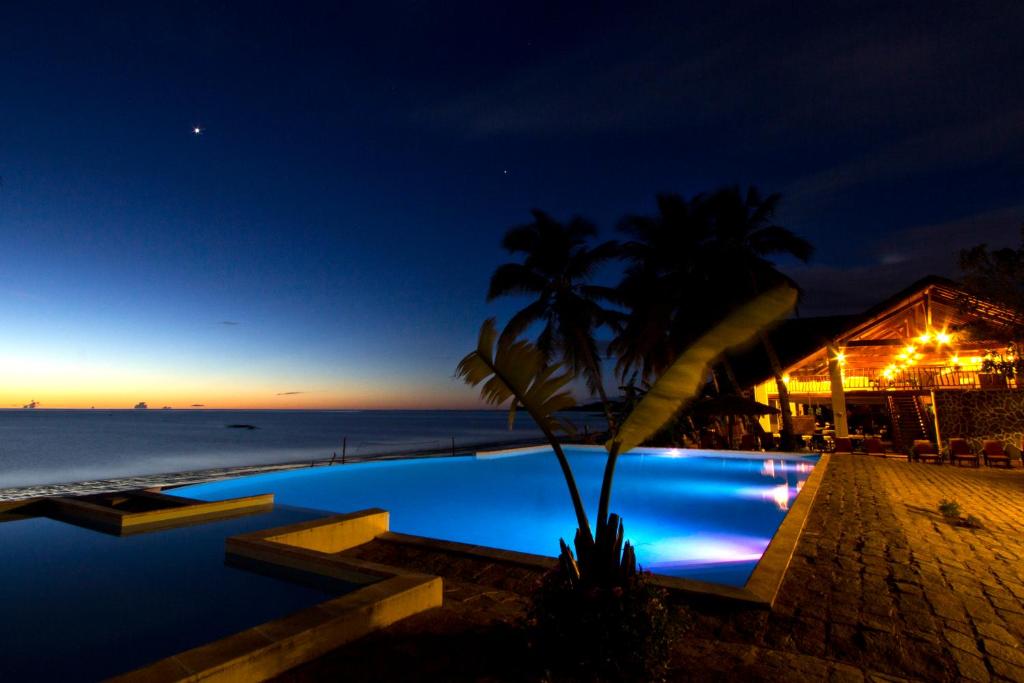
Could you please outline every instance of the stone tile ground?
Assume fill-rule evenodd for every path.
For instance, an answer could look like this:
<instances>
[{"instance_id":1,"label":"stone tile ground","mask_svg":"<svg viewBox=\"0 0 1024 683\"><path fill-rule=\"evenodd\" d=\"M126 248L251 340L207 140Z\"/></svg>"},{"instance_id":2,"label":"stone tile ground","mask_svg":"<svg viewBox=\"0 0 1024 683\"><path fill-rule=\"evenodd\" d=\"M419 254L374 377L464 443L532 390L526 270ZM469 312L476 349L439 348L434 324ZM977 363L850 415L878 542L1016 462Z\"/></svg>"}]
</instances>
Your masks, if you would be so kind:
<instances>
[{"instance_id":1,"label":"stone tile ground","mask_svg":"<svg viewBox=\"0 0 1024 683\"><path fill-rule=\"evenodd\" d=\"M673 680L1024 680L1024 470L962 469L848 455L834 455L772 612L683 603L672 606L684 630L673 652ZM432 554L379 542L360 549L361 555L446 576L446 606L412 618L288 674L286 680L317 680L330 677L353 681L406 680L508 681L538 679L537 669L529 667L529 649L515 625L525 614L532 579L528 572L476 560ZM965 511L980 518L985 528L974 530L951 526L935 510L941 498L955 498Z\"/></svg>"}]
</instances>

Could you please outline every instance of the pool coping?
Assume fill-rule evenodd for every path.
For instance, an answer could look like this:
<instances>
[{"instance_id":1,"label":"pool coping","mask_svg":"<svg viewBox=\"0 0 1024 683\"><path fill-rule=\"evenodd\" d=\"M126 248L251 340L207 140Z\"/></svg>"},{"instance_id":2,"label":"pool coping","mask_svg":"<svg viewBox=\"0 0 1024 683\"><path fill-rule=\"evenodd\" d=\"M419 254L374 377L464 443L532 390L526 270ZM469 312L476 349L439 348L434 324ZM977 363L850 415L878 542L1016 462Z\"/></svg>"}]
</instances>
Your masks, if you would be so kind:
<instances>
[{"instance_id":1,"label":"pool coping","mask_svg":"<svg viewBox=\"0 0 1024 683\"><path fill-rule=\"evenodd\" d=\"M41 509L44 515L58 521L84 526L95 530L122 536L159 530L270 510L274 507L274 494L270 493L227 499L220 501L205 501L149 491L134 491L122 495L148 500L163 507L142 511L126 511L80 498L68 497L46 498Z\"/></svg>"},{"instance_id":2,"label":"pool coping","mask_svg":"<svg viewBox=\"0 0 1024 683\"><path fill-rule=\"evenodd\" d=\"M444 581L439 577L336 555L340 552L373 539L389 526L388 512L376 508L231 536L225 542L226 561L233 557L301 573L309 573L366 585L337 598L165 658L107 680L118 683L218 680L265 680L321 656L338 647L416 613L442 606Z\"/></svg>"},{"instance_id":3,"label":"pool coping","mask_svg":"<svg viewBox=\"0 0 1024 683\"><path fill-rule=\"evenodd\" d=\"M768 458L790 462L805 462L812 458L820 458L822 453L817 451L804 453L798 452L777 453L765 451L680 448L638 447L623 454L619 457L649 456L675 458L679 459L709 457L728 459L763 460ZM477 451L473 457L480 460L498 459L551 451L550 444L541 444L481 451ZM593 452L597 454L607 454L602 444L562 444L564 452Z\"/></svg>"}]
</instances>

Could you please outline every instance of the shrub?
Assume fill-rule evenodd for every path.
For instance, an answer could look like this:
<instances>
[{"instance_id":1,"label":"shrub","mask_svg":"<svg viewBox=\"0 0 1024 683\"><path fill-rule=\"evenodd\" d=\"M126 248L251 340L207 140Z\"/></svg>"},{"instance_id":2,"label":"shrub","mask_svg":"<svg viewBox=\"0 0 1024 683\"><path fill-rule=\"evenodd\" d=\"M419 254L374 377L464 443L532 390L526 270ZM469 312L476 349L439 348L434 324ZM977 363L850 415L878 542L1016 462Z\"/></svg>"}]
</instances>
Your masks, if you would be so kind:
<instances>
[{"instance_id":1,"label":"shrub","mask_svg":"<svg viewBox=\"0 0 1024 683\"><path fill-rule=\"evenodd\" d=\"M961 510L959 504L955 501L942 499L938 505L938 509L943 516L949 518L959 518L961 515Z\"/></svg>"},{"instance_id":2,"label":"shrub","mask_svg":"<svg viewBox=\"0 0 1024 683\"><path fill-rule=\"evenodd\" d=\"M667 670L669 647L672 635L668 611L664 603L665 592L652 584L648 573L641 572L626 580L623 585L609 588L574 586L562 569L555 569L547 574L535 596L530 615L531 639L544 667L552 671L590 681L653 681L661 679Z\"/></svg>"}]
</instances>

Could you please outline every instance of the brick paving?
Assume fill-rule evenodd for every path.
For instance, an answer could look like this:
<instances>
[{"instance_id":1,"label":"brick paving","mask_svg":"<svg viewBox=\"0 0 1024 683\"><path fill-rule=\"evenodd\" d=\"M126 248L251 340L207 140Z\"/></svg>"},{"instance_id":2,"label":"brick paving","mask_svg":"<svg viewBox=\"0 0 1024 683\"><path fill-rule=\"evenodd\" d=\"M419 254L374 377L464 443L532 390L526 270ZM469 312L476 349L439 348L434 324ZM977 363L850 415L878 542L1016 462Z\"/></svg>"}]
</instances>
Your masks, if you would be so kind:
<instances>
[{"instance_id":1,"label":"brick paving","mask_svg":"<svg viewBox=\"0 0 1024 683\"><path fill-rule=\"evenodd\" d=\"M741 613L726 615L702 608L694 608L693 638L730 644L743 643L771 650L774 658L795 653L853 666L863 675L877 674L923 680L1024 680L1024 472L927 465L842 454L833 458L772 612L761 616ZM958 500L964 512L981 518L983 529L958 528L945 520L935 509L942 498ZM729 670L728 661L715 663L718 668Z\"/></svg>"}]
</instances>

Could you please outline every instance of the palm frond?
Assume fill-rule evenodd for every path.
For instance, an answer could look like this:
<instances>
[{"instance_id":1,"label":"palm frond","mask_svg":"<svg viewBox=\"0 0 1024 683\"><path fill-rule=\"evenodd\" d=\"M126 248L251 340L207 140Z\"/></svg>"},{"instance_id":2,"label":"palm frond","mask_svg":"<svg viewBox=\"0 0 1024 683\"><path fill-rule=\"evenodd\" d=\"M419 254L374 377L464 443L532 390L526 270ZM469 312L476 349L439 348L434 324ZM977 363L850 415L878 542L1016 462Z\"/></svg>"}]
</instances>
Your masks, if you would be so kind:
<instances>
[{"instance_id":1,"label":"palm frond","mask_svg":"<svg viewBox=\"0 0 1024 683\"><path fill-rule=\"evenodd\" d=\"M518 406L526 409L541 428L551 432L560 431L573 433L571 425L557 417L556 412L573 406L575 402L571 395L562 389L573 379L561 364L547 367L543 354L532 344L526 341L498 337L494 319L487 319L481 328L477 348L462 359L456 369L456 375L472 386L480 386L481 397L490 405L500 406L510 401L510 423Z\"/></svg>"},{"instance_id":2,"label":"palm frond","mask_svg":"<svg viewBox=\"0 0 1024 683\"><path fill-rule=\"evenodd\" d=\"M531 303L513 315L506 324L501 334L501 337L511 339L517 338L533 323L544 318L547 312L548 305L547 296L537 301Z\"/></svg>"},{"instance_id":3,"label":"palm frond","mask_svg":"<svg viewBox=\"0 0 1024 683\"><path fill-rule=\"evenodd\" d=\"M513 294L536 294L543 291L547 283L544 277L525 265L516 263L507 263L498 267L491 276L487 297L488 302L502 296Z\"/></svg>"},{"instance_id":4,"label":"palm frond","mask_svg":"<svg viewBox=\"0 0 1024 683\"><path fill-rule=\"evenodd\" d=\"M750 237L752 247L758 255L764 256L775 254L786 254L791 255L804 262L808 261L813 254L814 248L811 243L786 228L774 225L770 225L756 230Z\"/></svg>"}]
</instances>

